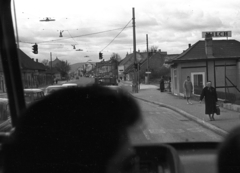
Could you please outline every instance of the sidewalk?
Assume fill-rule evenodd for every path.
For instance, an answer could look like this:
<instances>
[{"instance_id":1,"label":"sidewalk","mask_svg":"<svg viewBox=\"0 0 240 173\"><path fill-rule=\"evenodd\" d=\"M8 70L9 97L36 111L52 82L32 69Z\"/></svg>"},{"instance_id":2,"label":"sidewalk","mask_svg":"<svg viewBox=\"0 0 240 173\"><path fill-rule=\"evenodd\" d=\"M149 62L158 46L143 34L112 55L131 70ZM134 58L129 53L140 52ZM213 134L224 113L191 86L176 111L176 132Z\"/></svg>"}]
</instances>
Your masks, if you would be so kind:
<instances>
[{"instance_id":1,"label":"sidewalk","mask_svg":"<svg viewBox=\"0 0 240 173\"><path fill-rule=\"evenodd\" d=\"M240 113L222 108L223 107L220 108L221 112L221 115L215 115L215 121L210 121L208 115L205 115L205 105L204 103L200 103L196 101L192 101L193 105L187 105L186 100L181 97L173 95L173 94L166 92L161 93L157 88L152 87L154 88L149 87L147 90L147 86L143 87L144 85L140 88L146 88L140 90L139 93L134 93L133 96L142 100L146 101L165 107L169 108L196 122L212 130L221 135L225 135L235 127L240 125Z\"/></svg>"}]
</instances>

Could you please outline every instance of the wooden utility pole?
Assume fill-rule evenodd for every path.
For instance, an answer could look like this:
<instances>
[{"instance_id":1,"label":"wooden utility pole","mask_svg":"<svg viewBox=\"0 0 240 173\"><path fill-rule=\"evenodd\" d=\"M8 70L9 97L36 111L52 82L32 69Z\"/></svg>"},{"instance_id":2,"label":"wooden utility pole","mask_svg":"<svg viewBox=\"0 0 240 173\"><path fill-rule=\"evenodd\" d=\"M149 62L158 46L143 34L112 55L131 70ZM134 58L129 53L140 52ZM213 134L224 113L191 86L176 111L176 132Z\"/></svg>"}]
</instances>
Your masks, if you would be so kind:
<instances>
[{"instance_id":1,"label":"wooden utility pole","mask_svg":"<svg viewBox=\"0 0 240 173\"><path fill-rule=\"evenodd\" d=\"M132 17L133 31L133 50L134 60L134 64L138 63L137 62L136 57L136 39L135 24L135 10L136 9L132 8L132 13L133 19ZM134 67L134 76L132 88L134 93L138 93L138 86L137 71L139 69L135 69Z\"/></svg>"},{"instance_id":2,"label":"wooden utility pole","mask_svg":"<svg viewBox=\"0 0 240 173\"><path fill-rule=\"evenodd\" d=\"M150 72L149 71L149 59L148 46L148 34L146 34L146 39L147 53L147 72ZM149 74L147 73L147 78L146 82L148 85L149 81Z\"/></svg>"},{"instance_id":3,"label":"wooden utility pole","mask_svg":"<svg viewBox=\"0 0 240 173\"><path fill-rule=\"evenodd\" d=\"M52 53L50 51L50 64L51 62L50 66L51 76L52 79L51 80L53 79L52 68Z\"/></svg>"}]
</instances>

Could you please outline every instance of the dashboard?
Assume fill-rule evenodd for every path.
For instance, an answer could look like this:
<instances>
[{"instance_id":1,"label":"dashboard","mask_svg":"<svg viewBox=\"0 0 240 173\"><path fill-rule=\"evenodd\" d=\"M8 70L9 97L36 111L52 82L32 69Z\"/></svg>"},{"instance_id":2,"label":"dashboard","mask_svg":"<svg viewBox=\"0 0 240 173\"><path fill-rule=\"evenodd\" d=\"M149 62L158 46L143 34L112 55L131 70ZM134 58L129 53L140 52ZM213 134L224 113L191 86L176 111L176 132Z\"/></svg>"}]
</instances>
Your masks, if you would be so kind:
<instances>
[{"instance_id":1,"label":"dashboard","mask_svg":"<svg viewBox=\"0 0 240 173\"><path fill-rule=\"evenodd\" d=\"M158 145L140 146L135 146L136 151L138 159L138 165L139 163L138 169L140 173L204 173L214 173L218 172L217 167L217 155L218 147L219 143L212 142L212 143L206 142L208 143L174 143Z\"/></svg>"}]
</instances>

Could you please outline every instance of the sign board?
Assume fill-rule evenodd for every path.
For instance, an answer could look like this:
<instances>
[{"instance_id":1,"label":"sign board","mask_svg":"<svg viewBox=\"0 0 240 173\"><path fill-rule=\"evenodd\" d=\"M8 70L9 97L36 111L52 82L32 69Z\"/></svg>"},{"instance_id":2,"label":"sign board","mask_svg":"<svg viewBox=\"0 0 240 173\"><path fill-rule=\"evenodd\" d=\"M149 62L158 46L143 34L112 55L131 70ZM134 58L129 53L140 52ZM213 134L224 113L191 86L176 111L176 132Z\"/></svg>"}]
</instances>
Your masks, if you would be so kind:
<instances>
[{"instance_id":1,"label":"sign board","mask_svg":"<svg viewBox=\"0 0 240 173\"><path fill-rule=\"evenodd\" d=\"M208 32L209 33L213 36L211 37L231 37L232 36L232 32L230 31L208 31L206 32L202 32L202 38L205 38L205 36Z\"/></svg>"},{"instance_id":2,"label":"sign board","mask_svg":"<svg viewBox=\"0 0 240 173\"><path fill-rule=\"evenodd\" d=\"M144 73L148 74L152 74L151 73L150 71L148 71Z\"/></svg>"}]
</instances>

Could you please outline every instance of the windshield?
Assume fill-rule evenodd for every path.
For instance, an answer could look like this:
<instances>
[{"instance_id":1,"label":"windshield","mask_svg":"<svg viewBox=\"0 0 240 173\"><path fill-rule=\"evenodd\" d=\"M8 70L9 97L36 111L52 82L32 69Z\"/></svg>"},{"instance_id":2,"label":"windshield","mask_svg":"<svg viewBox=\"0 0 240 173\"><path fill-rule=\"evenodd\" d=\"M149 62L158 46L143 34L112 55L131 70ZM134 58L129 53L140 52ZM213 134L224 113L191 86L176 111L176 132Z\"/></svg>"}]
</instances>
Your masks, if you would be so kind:
<instances>
[{"instance_id":1,"label":"windshield","mask_svg":"<svg viewBox=\"0 0 240 173\"><path fill-rule=\"evenodd\" d=\"M106 0L100 1L96 0L84 1L71 0L67 1L41 1L19 0L12 4L12 11L21 69L23 88L41 88L47 95L62 88L46 88L51 85L62 85L68 83L76 83L78 87L96 83L97 77L107 77L98 79L104 83L117 83L118 87L124 89L135 98L140 105L144 122L131 132L131 139L134 144L151 143L184 142L200 141L198 142L221 141L223 135L239 124L239 116L240 80L239 75L240 67L239 63L240 57L240 35L239 31L240 23L239 1L235 0L224 1L170 0L112 1ZM5 81L2 74L0 81L1 98L7 97L6 92ZM30 101L30 97L25 93L25 101ZM220 115L217 115L217 110L220 106ZM211 80L211 86L206 85Z\"/></svg>"}]
</instances>

